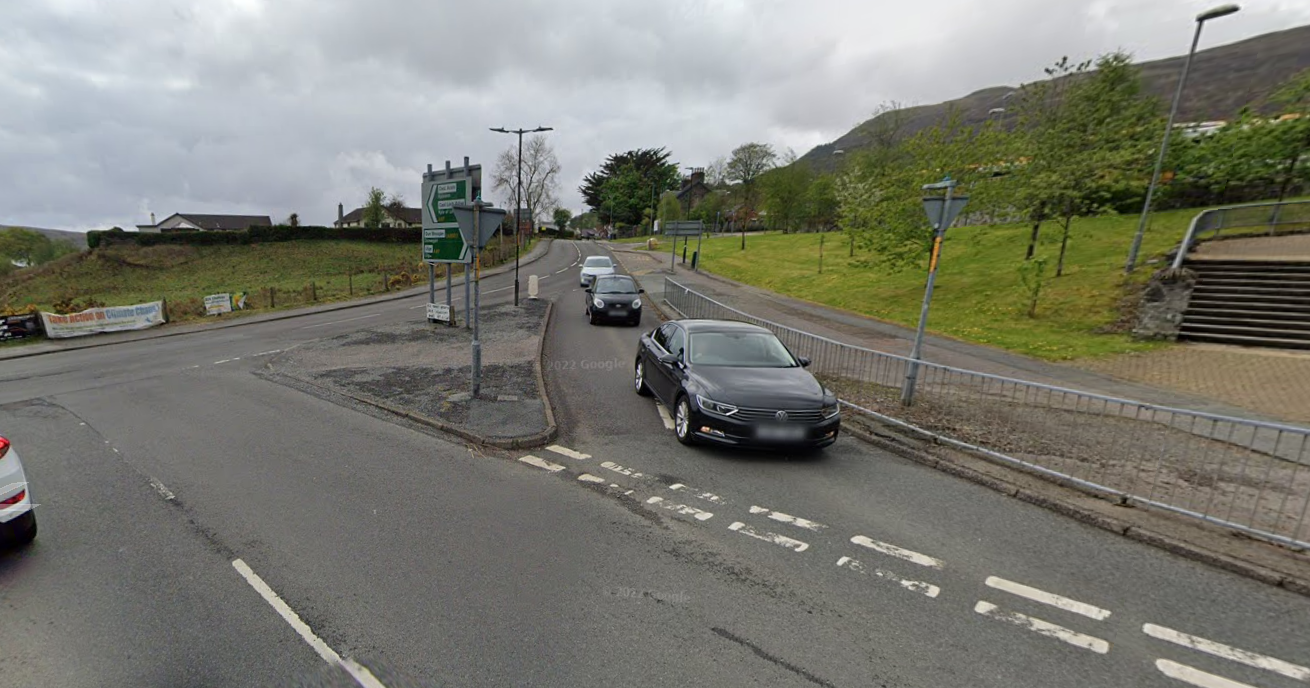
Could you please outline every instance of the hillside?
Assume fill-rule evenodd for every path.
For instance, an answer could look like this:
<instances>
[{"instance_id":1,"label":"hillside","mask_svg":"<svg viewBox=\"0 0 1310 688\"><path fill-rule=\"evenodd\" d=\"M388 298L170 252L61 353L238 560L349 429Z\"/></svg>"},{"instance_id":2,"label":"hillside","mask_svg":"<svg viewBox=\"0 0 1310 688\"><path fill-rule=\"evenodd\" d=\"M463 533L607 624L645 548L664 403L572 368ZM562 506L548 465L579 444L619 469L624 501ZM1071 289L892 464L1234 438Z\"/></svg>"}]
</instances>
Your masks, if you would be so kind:
<instances>
[{"instance_id":1,"label":"hillside","mask_svg":"<svg viewBox=\"0 0 1310 688\"><path fill-rule=\"evenodd\" d=\"M1261 100L1292 75L1310 66L1310 26L1302 26L1200 51L1195 56L1179 112L1179 122L1229 119L1243 106ZM901 111L907 135L932 126L943 119L952 108L958 108L967 123L979 123L985 120L990 110L1001 106L1003 98L1018 86L996 86L977 91L961 98L943 103L907 108ZM1166 108L1173 94L1186 55L1139 63L1146 91L1159 98L1162 108ZM800 157L815 169L825 171L833 169L833 150L852 151L867 144L879 118L872 118L831 143L818 146ZM1052 62L1060 56L1045 56Z\"/></svg>"},{"instance_id":2,"label":"hillside","mask_svg":"<svg viewBox=\"0 0 1310 688\"><path fill-rule=\"evenodd\" d=\"M0 230L14 228L25 229L37 232L46 236L54 241L63 241L74 245L81 249L85 249L87 245L86 233L81 232L9 225L0 225Z\"/></svg>"}]
</instances>

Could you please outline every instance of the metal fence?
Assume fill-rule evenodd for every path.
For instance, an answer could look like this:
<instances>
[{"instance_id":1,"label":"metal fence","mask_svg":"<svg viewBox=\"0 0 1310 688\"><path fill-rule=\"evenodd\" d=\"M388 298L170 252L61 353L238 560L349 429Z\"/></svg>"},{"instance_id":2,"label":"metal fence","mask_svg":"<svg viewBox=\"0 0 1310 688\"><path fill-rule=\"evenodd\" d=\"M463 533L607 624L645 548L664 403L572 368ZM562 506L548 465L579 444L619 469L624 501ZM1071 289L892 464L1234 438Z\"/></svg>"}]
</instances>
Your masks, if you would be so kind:
<instances>
[{"instance_id":1,"label":"metal fence","mask_svg":"<svg viewBox=\"0 0 1310 688\"><path fill-rule=\"evenodd\" d=\"M843 406L921 436L1129 502L1185 515L1293 547L1310 549L1310 429L1167 407L982 373L921 361L914 406L901 404L901 390L911 359L837 341L755 317L707 297L671 279L665 279L665 301L685 317L746 321L772 330L795 354L812 359L810 370L839 395Z\"/></svg>"},{"instance_id":2,"label":"metal fence","mask_svg":"<svg viewBox=\"0 0 1310 688\"><path fill-rule=\"evenodd\" d=\"M1193 218L1175 256L1172 267L1181 268L1190 250L1203 240L1215 238L1225 231L1229 236L1273 235L1280 233L1310 230L1310 200L1254 203L1207 209Z\"/></svg>"}]
</instances>

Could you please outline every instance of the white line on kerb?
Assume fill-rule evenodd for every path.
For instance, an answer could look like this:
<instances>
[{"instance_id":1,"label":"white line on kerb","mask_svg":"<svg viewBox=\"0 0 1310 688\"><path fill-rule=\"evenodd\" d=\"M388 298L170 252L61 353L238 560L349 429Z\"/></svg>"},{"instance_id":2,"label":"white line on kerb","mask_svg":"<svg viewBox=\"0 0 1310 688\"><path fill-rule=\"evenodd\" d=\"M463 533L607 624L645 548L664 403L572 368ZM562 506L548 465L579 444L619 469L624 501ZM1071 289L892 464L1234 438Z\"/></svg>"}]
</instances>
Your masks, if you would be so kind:
<instances>
[{"instance_id":1,"label":"white line on kerb","mask_svg":"<svg viewBox=\"0 0 1310 688\"><path fill-rule=\"evenodd\" d=\"M1201 671L1192 667L1163 659L1157 659L1155 664L1162 673L1171 678L1203 688L1253 688L1253 686Z\"/></svg>"},{"instance_id":2,"label":"white line on kerb","mask_svg":"<svg viewBox=\"0 0 1310 688\"><path fill-rule=\"evenodd\" d=\"M940 569L944 568L944 563L939 559L883 542L877 541L864 536L853 536L850 541L855 544L863 546L885 554L927 567Z\"/></svg>"},{"instance_id":3,"label":"white line on kerb","mask_svg":"<svg viewBox=\"0 0 1310 688\"><path fill-rule=\"evenodd\" d=\"M366 688L386 688L368 669L348 658L343 658L314 633L292 609L241 559L236 559L231 563L238 572L260 595L311 647L325 662L340 666L350 674L358 684Z\"/></svg>"},{"instance_id":4,"label":"white line on kerb","mask_svg":"<svg viewBox=\"0 0 1310 688\"><path fill-rule=\"evenodd\" d=\"M813 531L819 531L827 527L826 525L780 512L757 506L751 506L749 510L751 514L766 514L769 519L790 524Z\"/></svg>"},{"instance_id":5,"label":"white line on kerb","mask_svg":"<svg viewBox=\"0 0 1310 688\"><path fill-rule=\"evenodd\" d=\"M802 552L809 548L809 544L782 535L769 532L759 533L752 529L742 522L735 522L729 526L730 530L735 531L754 538L777 544L797 552Z\"/></svg>"},{"instance_id":6,"label":"white line on kerb","mask_svg":"<svg viewBox=\"0 0 1310 688\"><path fill-rule=\"evenodd\" d=\"M1001 610L995 605L985 601L979 601L973 610L978 614L1024 628L1045 636L1054 638L1075 646L1084 648L1100 654L1108 653L1109 643L1103 639L1079 633L1058 625L1020 613Z\"/></svg>"},{"instance_id":7,"label":"white line on kerb","mask_svg":"<svg viewBox=\"0 0 1310 688\"><path fill-rule=\"evenodd\" d=\"M691 516L698 520L703 521L707 520L713 517L713 513L705 511L685 505L665 501L663 497L654 496L646 500L646 504L652 504L657 505L665 509L684 515Z\"/></svg>"},{"instance_id":8,"label":"white line on kerb","mask_svg":"<svg viewBox=\"0 0 1310 688\"><path fill-rule=\"evenodd\" d=\"M519 458L519 461L554 473L564 470L564 466L553 463L532 455L526 455Z\"/></svg>"},{"instance_id":9,"label":"white line on kerb","mask_svg":"<svg viewBox=\"0 0 1310 688\"><path fill-rule=\"evenodd\" d=\"M1143 632L1152 637L1205 653L1252 667L1267 670L1296 680L1310 682L1310 668L1230 646L1203 638L1148 623L1143 626Z\"/></svg>"},{"instance_id":10,"label":"white line on kerb","mask_svg":"<svg viewBox=\"0 0 1310 688\"><path fill-rule=\"evenodd\" d=\"M656 402L657 410L666 429L671 431L674 427L674 423L667 409L660 403Z\"/></svg>"},{"instance_id":11,"label":"white line on kerb","mask_svg":"<svg viewBox=\"0 0 1310 688\"><path fill-rule=\"evenodd\" d=\"M925 582L906 579L902 578L896 574L876 567L869 572L861 562L850 557L842 556L837 563L837 567L844 567L860 573L871 573L876 576L896 583L908 590L920 593L930 598L937 598L940 593L940 587Z\"/></svg>"},{"instance_id":12,"label":"white line on kerb","mask_svg":"<svg viewBox=\"0 0 1310 688\"><path fill-rule=\"evenodd\" d=\"M374 313L372 314L346 319L313 325L305 326L299 329L309 329L323 327L370 318L379 316L382 313Z\"/></svg>"},{"instance_id":13,"label":"white line on kerb","mask_svg":"<svg viewBox=\"0 0 1310 688\"><path fill-rule=\"evenodd\" d=\"M1103 620L1112 615L1110 611L1069 598L997 577L991 576L986 579L985 584L990 587L1007 592L1035 601L1098 620Z\"/></svg>"},{"instance_id":14,"label":"white line on kerb","mask_svg":"<svg viewBox=\"0 0 1310 688\"><path fill-rule=\"evenodd\" d=\"M585 460L591 458L591 455L575 451L575 450L559 445L552 445L545 448L554 453L578 460Z\"/></svg>"},{"instance_id":15,"label":"white line on kerb","mask_svg":"<svg viewBox=\"0 0 1310 688\"><path fill-rule=\"evenodd\" d=\"M161 482L154 478L150 478L149 482L153 489L163 497L167 501L175 501L175 495Z\"/></svg>"}]
</instances>

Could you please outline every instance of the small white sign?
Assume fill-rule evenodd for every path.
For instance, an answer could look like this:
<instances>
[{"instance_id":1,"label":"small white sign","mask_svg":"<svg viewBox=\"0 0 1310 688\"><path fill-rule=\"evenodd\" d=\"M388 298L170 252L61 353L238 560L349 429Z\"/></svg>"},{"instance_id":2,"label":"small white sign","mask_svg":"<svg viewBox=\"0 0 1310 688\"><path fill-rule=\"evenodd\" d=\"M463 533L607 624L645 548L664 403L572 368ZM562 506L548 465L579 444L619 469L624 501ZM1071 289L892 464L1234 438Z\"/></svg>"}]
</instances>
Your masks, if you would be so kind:
<instances>
[{"instance_id":1,"label":"small white sign","mask_svg":"<svg viewBox=\"0 0 1310 688\"><path fill-rule=\"evenodd\" d=\"M207 315L215 315L232 312L232 299L229 293L209 295L204 298L204 303Z\"/></svg>"},{"instance_id":2,"label":"small white sign","mask_svg":"<svg viewBox=\"0 0 1310 688\"><path fill-rule=\"evenodd\" d=\"M444 304L427 303L427 318L429 321L444 322L450 322L450 309L448 305Z\"/></svg>"}]
</instances>

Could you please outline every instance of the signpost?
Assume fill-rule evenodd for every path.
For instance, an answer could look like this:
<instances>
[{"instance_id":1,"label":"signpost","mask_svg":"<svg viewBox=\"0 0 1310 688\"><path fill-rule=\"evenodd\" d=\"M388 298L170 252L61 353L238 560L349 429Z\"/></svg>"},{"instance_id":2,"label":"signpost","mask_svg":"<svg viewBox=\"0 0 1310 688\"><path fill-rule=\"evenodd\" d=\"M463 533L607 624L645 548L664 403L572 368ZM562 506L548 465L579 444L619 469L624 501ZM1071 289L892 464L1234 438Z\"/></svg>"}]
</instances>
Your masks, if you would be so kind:
<instances>
[{"instance_id":1,"label":"signpost","mask_svg":"<svg viewBox=\"0 0 1310 688\"><path fill-rule=\"evenodd\" d=\"M952 224L968 200L968 196L955 196L953 192L958 183L947 176L942 182L922 186L923 190L928 191L945 189L945 195L924 197L923 202L926 213L935 230L926 289L905 383L902 392L902 403L907 406L912 405L915 391L920 360L927 319L937 271L941 246L946 229Z\"/></svg>"},{"instance_id":2,"label":"signpost","mask_svg":"<svg viewBox=\"0 0 1310 688\"><path fill-rule=\"evenodd\" d=\"M453 213L457 220L458 229L463 241L470 248L473 258L474 269L473 278L473 310L472 315L473 329L472 352L472 397L477 399L480 389L481 367L481 354L479 317L480 297L480 254L487 241L501 225L507 213L504 209L496 209L489 204L482 202L480 195L470 204L454 204ZM466 274L466 288L469 281Z\"/></svg>"},{"instance_id":3,"label":"signpost","mask_svg":"<svg viewBox=\"0 0 1310 688\"><path fill-rule=\"evenodd\" d=\"M459 232L459 225L453 211L455 204L470 202L481 194L481 165L469 165L469 159L466 155L462 168L452 168L450 161L446 161L445 169L434 171L430 163L423 177L421 191L422 219L422 259L429 265L429 304L435 304L435 266L439 263L446 264L446 312L449 313L452 302L452 264L468 265L472 259L471 251ZM465 321L467 326L469 312L467 267L465 268ZM449 315L443 322L453 322ZM429 317L430 322L436 321Z\"/></svg>"},{"instance_id":4,"label":"signpost","mask_svg":"<svg viewBox=\"0 0 1310 688\"><path fill-rule=\"evenodd\" d=\"M677 237L689 237L694 236L698 237L698 251L699 249L699 238L705 229L702 221L696 221L669 221L663 224L662 233L666 236L671 237L671 261L670 270L674 271L676 262L676 251Z\"/></svg>"}]
</instances>

